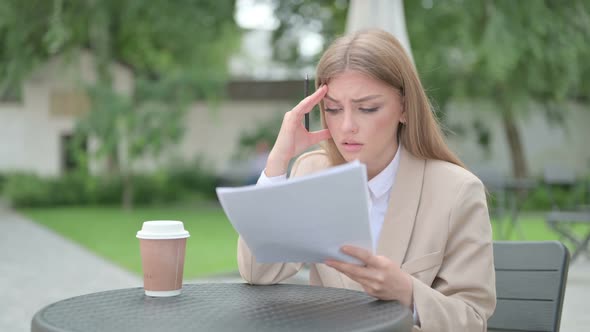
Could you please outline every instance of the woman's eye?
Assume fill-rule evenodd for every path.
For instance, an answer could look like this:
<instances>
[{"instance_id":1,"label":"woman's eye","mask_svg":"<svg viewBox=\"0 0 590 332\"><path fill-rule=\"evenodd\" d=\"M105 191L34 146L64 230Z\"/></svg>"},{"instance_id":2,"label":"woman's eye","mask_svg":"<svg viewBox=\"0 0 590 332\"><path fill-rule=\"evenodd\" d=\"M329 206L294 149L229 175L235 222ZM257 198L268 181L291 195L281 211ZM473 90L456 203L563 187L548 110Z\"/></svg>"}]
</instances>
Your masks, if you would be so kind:
<instances>
[{"instance_id":1,"label":"woman's eye","mask_svg":"<svg viewBox=\"0 0 590 332\"><path fill-rule=\"evenodd\" d=\"M365 113L372 113L377 111L378 109L378 107L374 107L376 108L360 108L359 110Z\"/></svg>"},{"instance_id":2,"label":"woman's eye","mask_svg":"<svg viewBox=\"0 0 590 332\"><path fill-rule=\"evenodd\" d=\"M325 112L331 113L335 113L340 109L332 108L325 108Z\"/></svg>"}]
</instances>

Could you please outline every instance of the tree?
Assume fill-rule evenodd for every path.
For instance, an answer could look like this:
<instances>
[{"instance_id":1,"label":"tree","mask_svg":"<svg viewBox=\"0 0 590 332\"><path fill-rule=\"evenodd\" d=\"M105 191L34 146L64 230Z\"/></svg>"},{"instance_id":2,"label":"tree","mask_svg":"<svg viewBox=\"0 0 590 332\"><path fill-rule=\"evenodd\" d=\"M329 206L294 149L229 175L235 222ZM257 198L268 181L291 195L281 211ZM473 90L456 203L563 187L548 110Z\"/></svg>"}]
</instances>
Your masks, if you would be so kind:
<instances>
[{"instance_id":1,"label":"tree","mask_svg":"<svg viewBox=\"0 0 590 332\"><path fill-rule=\"evenodd\" d=\"M123 184L122 203L124 208L129 209L133 206L134 196L133 176L136 163L140 158L151 157L156 159L165 148L177 142L182 136L184 127L182 120L190 100L187 96L177 96L173 98L161 99L156 96L145 94L145 87L137 86L133 97L125 96L115 92L112 87L102 84L98 84L88 88L94 110L77 123L77 139L88 137L99 138L99 147L93 154L95 158L102 159L106 158L115 174L121 178ZM166 82L151 83L161 85ZM155 88L161 90L161 86Z\"/></svg>"},{"instance_id":2,"label":"tree","mask_svg":"<svg viewBox=\"0 0 590 332\"><path fill-rule=\"evenodd\" d=\"M320 34L323 38L323 42L324 46L329 44L336 37L344 32L346 20L346 14L348 6L348 0L317 0L313 1L307 0L286 0L282 1L274 0L275 14L279 21L279 26L273 33L274 57L278 60L293 64L294 66L301 67L305 65L316 63L322 53L318 53L315 57L306 58L302 57L299 51L299 42L302 34L313 32Z\"/></svg>"},{"instance_id":3,"label":"tree","mask_svg":"<svg viewBox=\"0 0 590 332\"><path fill-rule=\"evenodd\" d=\"M503 125L511 156L514 177L527 177L528 169L516 119L526 114L527 106L532 100L546 106L541 110L551 119L558 117L565 102L572 99L587 98L590 49L586 46L590 41L590 24L589 5L587 1L570 1L567 6L557 1L514 1L506 0L466 1L443 0L430 2L431 6L423 6L426 2L407 1L406 6L409 29L416 60L426 86L432 88L432 93L442 108L450 98L484 99L492 102Z\"/></svg>"},{"instance_id":4,"label":"tree","mask_svg":"<svg viewBox=\"0 0 590 332\"><path fill-rule=\"evenodd\" d=\"M113 0L55 0L51 1L35 0L7 0L0 3L0 70L3 85L7 82L18 83L36 67L54 54L67 52L81 48L89 48L104 62L117 61L127 65L137 73L153 79L170 73L185 72L201 75L204 80L223 80L226 72L226 59L240 37L233 19L234 0L204 1L180 0L172 2L161 0L150 1L148 5L142 0L117 1ZM209 90L202 82L201 90Z\"/></svg>"},{"instance_id":5,"label":"tree","mask_svg":"<svg viewBox=\"0 0 590 332\"><path fill-rule=\"evenodd\" d=\"M99 139L101 147L96 155L118 161L115 168L125 179L124 206L131 206L133 195L131 177L134 161L150 153L157 154L166 146L179 140L182 129L182 115L189 101L199 97L214 100L222 93L227 74L226 64L229 56L238 44L239 36L233 17L234 0L218 0L202 1L180 0L176 1L156 0L147 2L140 0L119 1L115 0L73 0L33 1L8 0L0 3L0 96L17 85L39 65L58 53L73 57L79 49L90 49L97 58L97 85L87 88L92 101L92 111L79 123L78 132ZM116 61L132 70L135 80L134 94L129 97L118 95L113 88L109 66ZM127 165L119 165L119 152L122 148Z\"/></svg>"}]
</instances>

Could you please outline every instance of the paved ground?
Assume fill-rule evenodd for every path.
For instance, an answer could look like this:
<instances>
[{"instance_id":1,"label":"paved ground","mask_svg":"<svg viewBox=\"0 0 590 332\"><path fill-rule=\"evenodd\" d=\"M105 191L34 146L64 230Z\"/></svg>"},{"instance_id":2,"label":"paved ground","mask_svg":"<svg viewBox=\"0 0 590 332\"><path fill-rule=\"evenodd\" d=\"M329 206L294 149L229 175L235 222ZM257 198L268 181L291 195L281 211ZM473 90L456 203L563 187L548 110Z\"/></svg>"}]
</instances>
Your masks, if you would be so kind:
<instances>
[{"instance_id":1,"label":"paved ground","mask_svg":"<svg viewBox=\"0 0 590 332\"><path fill-rule=\"evenodd\" d=\"M110 289L141 286L141 280L136 276L91 253L85 249L45 228L7 210L0 208L0 291L2 297L0 304L0 331L14 332L29 331L31 319L36 311L53 302L70 297Z\"/></svg>"},{"instance_id":2,"label":"paved ground","mask_svg":"<svg viewBox=\"0 0 590 332\"><path fill-rule=\"evenodd\" d=\"M573 263L570 266L562 315L561 328L561 332L588 331L590 328L590 312L588 308L590 296L590 261L585 257L581 257Z\"/></svg>"},{"instance_id":3,"label":"paved ground","mask_svg":"<svg viewBox=\"0 0 590 332\"><path fill-rule=\"evenodd\" d=\"M36 311L49 304L70 297L98 291L121 288L142 286L140 278L95 255L84 248L9 210L0 206L0 294L3 298L0 302L0 331L15 332L30 331L30 321ZM561 325L561 332L586 331L590 323L590 315L587 310L588 300L590 296L590 261L583 259L571 264ZM206 282L242 282L236 273L207 279L188 280L187 283ZM307 283L307 276L304 272L288 281L294 283Z\"/></svg>"}]
</instances>

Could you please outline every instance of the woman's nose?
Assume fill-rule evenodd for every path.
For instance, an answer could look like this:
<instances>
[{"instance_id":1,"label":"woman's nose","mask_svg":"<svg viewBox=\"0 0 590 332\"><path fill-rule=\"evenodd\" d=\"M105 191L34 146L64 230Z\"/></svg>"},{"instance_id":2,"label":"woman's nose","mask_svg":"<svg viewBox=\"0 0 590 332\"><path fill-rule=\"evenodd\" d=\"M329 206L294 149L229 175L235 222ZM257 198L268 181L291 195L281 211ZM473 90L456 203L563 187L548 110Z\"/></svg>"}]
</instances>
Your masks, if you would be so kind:
<instances>
[{"instance_id":1,"label":"woman's nose","mask_svg":"<svg viewBox=\"0 0 590 332\"><path fill-rule=\"evenodd\" d=\"M354 133L358 132L358 125L352 113L353 112L346 112L345 110L342 125L342 130L345 132L349 132Z\"/></svg>"}]
</instances>

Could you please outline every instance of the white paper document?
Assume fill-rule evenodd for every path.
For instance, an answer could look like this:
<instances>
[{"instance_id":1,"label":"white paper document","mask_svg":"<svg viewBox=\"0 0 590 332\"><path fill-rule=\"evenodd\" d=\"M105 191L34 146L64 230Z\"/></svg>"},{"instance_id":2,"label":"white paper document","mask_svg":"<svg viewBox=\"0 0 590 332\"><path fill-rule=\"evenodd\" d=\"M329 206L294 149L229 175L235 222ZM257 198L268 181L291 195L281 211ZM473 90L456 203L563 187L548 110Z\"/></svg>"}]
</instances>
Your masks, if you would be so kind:
<instances>
[{"instance_id":1,"label":"white paper document","mask_svg":"<svg viewBox=\"0 0 590 332\"><path fill-rule=\"evenodd\" d=\"M235 229L243 238L259 263L289 262L322 263L329 258L354 263L359 261L340 252L342 245L354 245L373 252L373 244L369 221L367 178L365 165L356 161L347 164L336 166L314 174L294 178L275 184L229 188L217 188L217 195L226 214Z\"/></svg>"}]
</instances>

